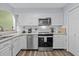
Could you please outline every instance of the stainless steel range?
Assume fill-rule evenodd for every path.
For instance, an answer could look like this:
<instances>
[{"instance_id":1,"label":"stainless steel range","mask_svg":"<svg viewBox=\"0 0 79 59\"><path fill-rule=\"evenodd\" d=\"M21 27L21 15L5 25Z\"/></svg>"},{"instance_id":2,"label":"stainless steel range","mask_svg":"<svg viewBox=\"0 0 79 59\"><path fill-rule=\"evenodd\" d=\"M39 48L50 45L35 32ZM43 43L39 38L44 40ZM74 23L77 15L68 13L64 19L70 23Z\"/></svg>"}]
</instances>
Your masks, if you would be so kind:
<instances>
[{"instance_id":1,"label":"stainless steel range","mask_svg":"<svg viewBox=\"0 0 79 59\"><path fill-rule=\"evenodd\" d=\"M53 30L52 32L53 29L51 27L51 18L50 17L48 18L40 18L39 21L39 27L38 32L39 30L38 34L39 32L38 37L38 46L39 50L44 50L42 51L48 50L52 50L53 48Z\"/></svg>"},{"instance_id":2,"label":"stainless steel range","mask_svg":"<svg viewBox=\"0 0 79 59\"><path fill-rule=\"evenodd\" d=\"M46 34L42 33L44 34L38 34L38 46L39 50L45 50L43 51L48 50L52 50L53 46L53 34Z\"/></svg>"},{"instance_id":3,"label":"stainless steel range","mask_svg":"<svg viewBox=\"0 0 79 59\"><path fill-rule=\"evenodd\" d=\"M39 50L44 50L42 51L51 50L53 49L53 33L51 32L49 27L45 27L47 28L42 29L44 28L40 28L38 36L38 46Z\"/></svg>"}]
</instances>

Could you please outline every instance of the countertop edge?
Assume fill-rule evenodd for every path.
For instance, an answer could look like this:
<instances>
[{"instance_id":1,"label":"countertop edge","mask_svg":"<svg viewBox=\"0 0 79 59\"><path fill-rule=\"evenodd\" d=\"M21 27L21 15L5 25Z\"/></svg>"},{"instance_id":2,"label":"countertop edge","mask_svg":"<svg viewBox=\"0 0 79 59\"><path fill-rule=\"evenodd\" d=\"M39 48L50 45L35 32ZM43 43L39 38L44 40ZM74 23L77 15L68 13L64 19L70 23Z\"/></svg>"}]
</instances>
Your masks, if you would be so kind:
<instances>
[{"instance_id":1,"label":"countertop edge","mask_svg":"<svg viewBox=\"0 0 79 59\"><path fill-rule=\"evenodd\" d=\"M12 40L12 39L20 36L29 35L37 35L39 33L16 33L12 34L6 35L7 36L13 35L13 36L6 38L0 40L0 44L5 41ZM65 33L51 33L49 34L60 35L65 35ZM4 36L0 36L1 37L6 37Z\"/></svg>"}]
</instances>

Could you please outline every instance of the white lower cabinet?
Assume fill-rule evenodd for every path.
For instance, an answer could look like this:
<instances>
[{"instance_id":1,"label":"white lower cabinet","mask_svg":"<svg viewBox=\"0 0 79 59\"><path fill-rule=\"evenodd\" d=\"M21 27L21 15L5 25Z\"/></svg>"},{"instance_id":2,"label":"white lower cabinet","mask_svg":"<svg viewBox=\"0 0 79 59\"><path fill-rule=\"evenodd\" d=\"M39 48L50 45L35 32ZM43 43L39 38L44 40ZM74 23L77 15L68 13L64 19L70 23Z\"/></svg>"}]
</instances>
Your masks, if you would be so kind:
<instances>
[{"instance_id":1,"label":"white lower cabinet","mask_svg":"<svg viewBox=\"0 0 79 59\"><path fill-rule=\"evenodd\" d=\"M24 36L18 36L14 38L11 39L11 40L0 43L0 56L16 56L21 49L27 49L27 42L26 35L22 35Z\"/></svg>"},{"instance_id":2,"label":"white lower cabinet","mask_svg":"<svg viewBox=\"0 0 79 59\"><path fill-rule=\"evenodd\" d=\"M4 47L4 48L0 50L0 56L11 56L11 48L9 47Z\"/></svg>"},{"instance_id":3,"label":"white lower cabinet","mask_svg":"<svg viewBox=\"0 0 79 59\"><path fill-rule=\"evenodd\" d=\"M20 41L19 37L17 37L13 39L13 56L16 56L18 52L19 52L21 47L20 48L21 44L20 46Z\"/></svg>"},{"instance_id":4,"label":"white lower cabinet","mask_svg":"<svg viewBox=\"0 0 79 59\"><path fill-rule=\"evenodd\" d=\"M8 42L4 42L0 44L0 56L11 56L12 54L11 45L11 41L6 41Z\"/></svg>"},{"instance_id":5,"label":"white lower cabinet","mask_svg":"<svg viewBox=\"0 0 79 59\"><path fill-rule=\"evenodd\" d=\"M16 56L21 49L28 49L27 46L28 45L27 42L28 42L27 39L27 35L21 35L23 36L18 36L14 38L13 38L10 40L6 41L2 43L0 43L0 56ZM31 35L33 36L32 40L33 44L32 43L33 47L32 49L38 49L38 35ZM31 43L30 42L30 44L31 44Z\"/></svg>"},{"instance_id":6,"label":"white lower cabinet","mask_svg":"<svg viewBox=\"0 0 79 59\"><path fill-rule=\"evenodd\" d=\"M66 42L65 35L54 35L53 38L53 49L65 49L66 47Z\"/></svg>"},{"instance_id":7,"label":"white lower cabinet","mask_svg":"<svg viewBox=\"0 0 79 59\"><path fill-rule=\"evenodd\" d=\"M19 36L13 39L13 56L16 56L18 52L22 49L27 49L27 41L26 37L28 36L24 35L23 36Z\"/></svg>"}]
</instances>

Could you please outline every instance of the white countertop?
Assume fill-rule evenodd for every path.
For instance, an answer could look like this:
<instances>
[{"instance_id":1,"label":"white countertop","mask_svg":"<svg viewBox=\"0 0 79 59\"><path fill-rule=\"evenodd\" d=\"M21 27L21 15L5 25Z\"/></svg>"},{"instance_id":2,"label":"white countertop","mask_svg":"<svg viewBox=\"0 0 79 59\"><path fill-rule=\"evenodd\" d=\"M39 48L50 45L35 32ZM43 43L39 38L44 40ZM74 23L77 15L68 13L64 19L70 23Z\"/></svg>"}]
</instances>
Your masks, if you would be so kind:
<instances>
[{"instance_id":1,"label":"white countertop","mask_svg":"<svg viewBox=\"0 0 79 59\"><path fill-rule=\"evenodd\" d=\"M0 43L5 41L10 40L17 37L26 35L30 35L39 34L37 33L14 33L12 34L4 35L0 36ZM7 38L4 38L5 37Z\"/></svg>"},{"instance_id":2,"label":"white countertop","mask_svg":"<svg viewBox=\"0 0 79 59\"><path fill-rule=\"evenodd\" d=\"M0 42L6 41L6 40L10 40L19 36L24 36L24 35L37 35L38 33L13 33L14 34L2 35L2 36L0 36ZM65 35L65 33L50 33L50 34L54 34L54 35ZM6 38L2 38L2 37L6 37ZM40 32L39 34L41 34ZM49 33L48 33L49 34ZM7 37L8 36L8 37Z\"/></svg>"}]
</instances>

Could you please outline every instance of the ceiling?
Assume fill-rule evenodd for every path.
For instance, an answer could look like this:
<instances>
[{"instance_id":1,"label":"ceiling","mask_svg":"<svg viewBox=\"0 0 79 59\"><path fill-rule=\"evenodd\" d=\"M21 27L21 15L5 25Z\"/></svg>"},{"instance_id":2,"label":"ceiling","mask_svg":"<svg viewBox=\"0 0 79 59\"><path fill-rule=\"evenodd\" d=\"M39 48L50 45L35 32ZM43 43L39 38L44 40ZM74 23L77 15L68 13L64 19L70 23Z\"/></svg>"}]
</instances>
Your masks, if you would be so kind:
<instances>
[{"instance_id":1,"label":"ceiling","mask_svg":"<svg viewBox=\"0 0 79 59\"><path fill-rule=\"evenodd\" d=\"M66 3L10 3L9 5L14 8L62 8L68 4Z\"/></svg>"}]
</instances>

